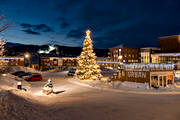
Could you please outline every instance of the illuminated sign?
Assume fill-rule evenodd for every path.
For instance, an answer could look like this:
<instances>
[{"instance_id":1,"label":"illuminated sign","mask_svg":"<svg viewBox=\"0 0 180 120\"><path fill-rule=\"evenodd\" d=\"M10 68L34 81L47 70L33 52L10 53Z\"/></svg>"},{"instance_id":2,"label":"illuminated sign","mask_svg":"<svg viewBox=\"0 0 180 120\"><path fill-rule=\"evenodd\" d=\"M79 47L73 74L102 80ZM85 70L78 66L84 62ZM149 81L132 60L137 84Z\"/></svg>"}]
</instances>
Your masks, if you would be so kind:
<instances>
[{"instance_id":1,"label":"illuminated sign","mask_svg":"<svg viewBox=\"0 0 180 120\"><path fill-rule=\"evenodd\" d=\"M124 66L126 71L143 71L158 70L174 70L174 64L125 64Z\"/></svg>"},{"instance_id":2,"label":"illuminated sign","mask_svg":"<svg viewBox=\"0 0 180 120\"><path fill-rule=\"evenodd\" d=\"M146 78L146 72L141 72L137 71L139 72L135 71L137 72L131 71L129 72L128 73L128 77L141 78Z\"/></svg>"}]
</instances>

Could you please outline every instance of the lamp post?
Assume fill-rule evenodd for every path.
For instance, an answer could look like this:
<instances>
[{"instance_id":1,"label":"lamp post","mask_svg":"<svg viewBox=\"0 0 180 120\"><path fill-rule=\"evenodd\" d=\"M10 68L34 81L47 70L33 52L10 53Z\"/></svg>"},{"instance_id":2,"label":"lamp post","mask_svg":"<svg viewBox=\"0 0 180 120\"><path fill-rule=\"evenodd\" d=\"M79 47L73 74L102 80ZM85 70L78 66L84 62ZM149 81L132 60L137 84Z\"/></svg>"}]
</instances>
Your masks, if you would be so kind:
<instances>
[{"instance_id":1,"label":"lamp post","mask_svg":"<svg viewBox=\"0 0 180 120\"><path fill-rule=\"evenodd\" d=\"M26 60L27 58L28 66L30 66L30 54L29 53L25 53L24 56Z\"/></svg>"}]
</instances>

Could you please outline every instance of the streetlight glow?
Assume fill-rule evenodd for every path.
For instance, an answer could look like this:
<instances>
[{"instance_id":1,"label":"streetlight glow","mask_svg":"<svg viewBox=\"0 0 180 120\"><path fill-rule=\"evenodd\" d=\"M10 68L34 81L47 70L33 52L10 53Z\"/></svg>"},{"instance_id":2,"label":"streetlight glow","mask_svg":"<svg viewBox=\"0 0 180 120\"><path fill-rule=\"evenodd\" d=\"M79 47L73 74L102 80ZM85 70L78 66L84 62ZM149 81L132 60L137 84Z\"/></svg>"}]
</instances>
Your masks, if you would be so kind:
<instances>
[{"instance_id":1,"label":"streetlight glow","mask_svg":"<svg viewBox=\"0 0 180 120\"><path fill-rule=\"evenodd\" d=\"M25 54L25 58L29 58L29 54Z\"/></svg>"}]
</instances>

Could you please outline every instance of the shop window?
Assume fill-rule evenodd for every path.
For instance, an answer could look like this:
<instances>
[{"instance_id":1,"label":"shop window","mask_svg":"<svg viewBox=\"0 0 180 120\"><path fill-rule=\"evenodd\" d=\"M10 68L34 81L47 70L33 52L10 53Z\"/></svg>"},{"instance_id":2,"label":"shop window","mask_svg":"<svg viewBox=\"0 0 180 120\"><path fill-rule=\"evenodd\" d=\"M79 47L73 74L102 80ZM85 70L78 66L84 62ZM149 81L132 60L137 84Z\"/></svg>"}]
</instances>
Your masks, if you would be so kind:
<instances>
[{"instance_id":1,"label":"shop window","mask_svg":"<svg viewBox=\"0 0 180 120\"><path fill-rule=\"evenodd\" d=\"M168 80L168 84L172 84L172 81L170 80Z\"/></svg>"},{"instance_id":2,"label":"shop window","mask_svg":"<svg viewBox=\"0 0 180 120\"><path fill-rule=\"evenodd\" d=\"M158 76L151 76L151 80L158 80Z\"/></svg>"},{"instance_id":3,"label":"shop window","mask_svg":"<svg viewBox=\"0 0 180 120\"><path fill-rule=\"evenodd\" d=\"M151 76L151 81L153 86L157 86L158 84L158 76Z\"/></svg>"}]
</instances>

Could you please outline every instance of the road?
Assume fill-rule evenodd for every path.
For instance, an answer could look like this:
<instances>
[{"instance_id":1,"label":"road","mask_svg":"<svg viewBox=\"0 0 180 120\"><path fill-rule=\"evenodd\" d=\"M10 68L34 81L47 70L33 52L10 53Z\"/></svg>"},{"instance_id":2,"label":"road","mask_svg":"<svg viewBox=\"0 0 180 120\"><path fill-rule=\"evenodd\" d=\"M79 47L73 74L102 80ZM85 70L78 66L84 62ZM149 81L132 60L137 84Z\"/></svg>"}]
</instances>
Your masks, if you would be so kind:
<instances>
[{"instance_id":1,"label":"road","mask_svg":"<svg viewBox=\"0 0 180 120\"><path fill-rule=\"evenodd\" d=\"M69 120L180 120L180 95L151 95L123 93L114 92L110 91L106 91L101 89L95 89L71 83L68 80L73 78L66 76L66 72L60 72L56 73L48 73L44 74L44 80L40 82L30 82L31 86L32 93L38 93L46 82L49 77L51 79L56 91L61 91L61 93L55 95L47 96L38 96L36 100L46 106L45 109L49 111L48 114L51 115L52 120L58 120L62 119Z\"/></svg>"}]
</instances>

